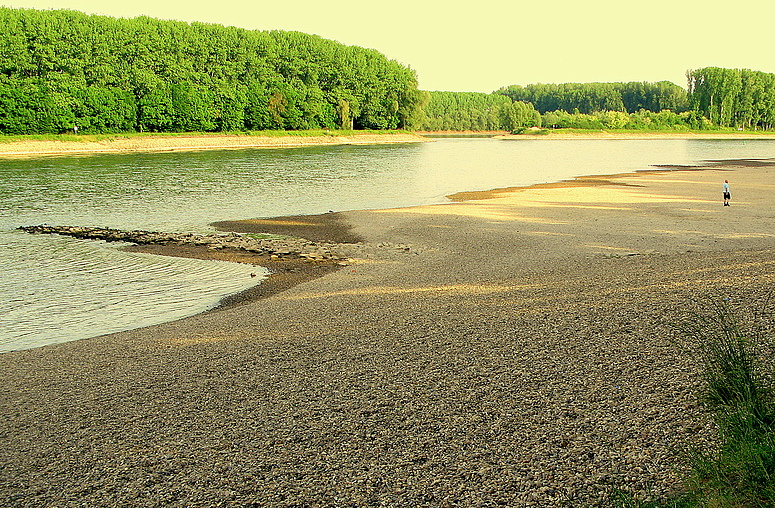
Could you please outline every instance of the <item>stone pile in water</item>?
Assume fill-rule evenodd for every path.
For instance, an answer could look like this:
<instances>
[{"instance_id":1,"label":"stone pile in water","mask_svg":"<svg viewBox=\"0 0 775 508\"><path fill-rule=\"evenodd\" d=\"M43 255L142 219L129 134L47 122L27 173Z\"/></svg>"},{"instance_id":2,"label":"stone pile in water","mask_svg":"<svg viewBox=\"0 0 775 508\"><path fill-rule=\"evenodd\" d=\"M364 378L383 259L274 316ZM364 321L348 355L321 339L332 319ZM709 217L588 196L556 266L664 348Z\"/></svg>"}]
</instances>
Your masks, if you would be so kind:
<instances>
[{"instance_id":1,"label":"stone pile in water","mask_svg":"<svg viewBox=\"0 0 775 508\"><path fill-rule=\"evenodd\" d=\"M348 250L346 245L330 243L317 243L302 239L281 237L275 238L255 238L235 233L201 235L188 233L182 234L134 230L130 231L97 227L36 225L38 226L23 226L18 229L34 234L58 234L83 239L103 240L109 242L125 242L143 245L161 245L202 246L212 250L231 249L240 250L270 257L285 258L303 258L319 261L335 261L347 258L341 251Z\"/></svg>"}]
</instances>

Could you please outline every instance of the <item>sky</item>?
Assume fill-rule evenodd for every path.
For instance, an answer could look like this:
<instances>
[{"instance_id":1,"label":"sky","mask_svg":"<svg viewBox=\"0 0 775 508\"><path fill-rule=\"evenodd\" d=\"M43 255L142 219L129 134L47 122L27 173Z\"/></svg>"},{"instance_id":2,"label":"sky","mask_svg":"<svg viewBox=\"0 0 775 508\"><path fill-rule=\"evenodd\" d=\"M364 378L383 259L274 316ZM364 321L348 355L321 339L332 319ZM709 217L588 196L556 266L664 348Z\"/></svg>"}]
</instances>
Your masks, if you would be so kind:
<instances>
[{"instance_id":1,"label":"sky","mask_svg":"<svg viewBox=\"0 0 775 508\"><path fill-rule=\"evenodd\" d=\"M162 19L207 22L258 30L293 30L314 34L346 44L372 48L416 71L421 90L490 92L512 84L587 82L668 81L686 87L686 70L706 67L743 68L775 73L775 0L649 0L641 3L622 0L498 0L478 3L449 0L391 0L387 2L304 0L135 0L114 2L102 0L0 0L0 5L17 8L70 9L88 13L130 18L143 15Z\"/></svg>"}]
</instances>

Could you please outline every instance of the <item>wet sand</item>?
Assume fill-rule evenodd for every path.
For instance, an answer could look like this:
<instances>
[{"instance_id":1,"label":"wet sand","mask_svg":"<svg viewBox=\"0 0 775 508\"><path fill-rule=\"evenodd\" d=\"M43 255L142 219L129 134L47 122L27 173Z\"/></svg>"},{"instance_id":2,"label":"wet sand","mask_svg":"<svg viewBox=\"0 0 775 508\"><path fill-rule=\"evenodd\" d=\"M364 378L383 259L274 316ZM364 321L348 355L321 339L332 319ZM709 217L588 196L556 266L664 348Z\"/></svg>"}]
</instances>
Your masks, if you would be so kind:
<instances>
[{"instance_id":1,"label":"wet sand","mask_svg":"<svg viewBox=\"0 0 775 508\"><path fill-rule=\"evenodd\" d=\"M364 238L352 232L352 228L341 213L331 212L325 214L301 216L292 216L264 219L253 219L215 222L211 225L221 231L231 231L239 233L264 233L303 238L316 242L323 241L342 243L355 243L362 242Z\"/></svg>"},{"instance_id":2,"label":"wet sand","mask_svg":"<svg viewBox=\"0 0 775 508\"><path fill-rule=\"evenodd\" d=\"M500 190L473 200L401 209L357 211L273 222L273 232L293 235L301 230L343 233L369 246L347 266L260 299L166 324L85 340L0 355L3 396L0 400L0 504L11 506L371 506L557 506L564 502L582 506L597 502L615 487L658 497L680 488L681 449L691 442L707 443L713 429L695 401L696 365L670 327L690 310L690 299L729 297L744 309L755 309L771 293L775 279L775 168L764 161L694 170L660 171L605 177L593 184ZM721 187L725 178L732 186L732 207L722 207Z\"/></svg>"},{"instance_id":3,"label":"wet sand","mask_svg":"<svg viewBox=\"0 0 775 508\"><path fill-rule=\"evenodd\" d=\"M269 297L286 290L294 286L323 276L344 266L336 261L313 261L297 258L286 258L274 259L270 256L229 249L224 249L215 251L203 246L189 247L183 247L175 245L134 245L123 248L128 251L170 256L185 257L198 259L227 261L261 266L269 270L269 275L258 284L246 290L223 298L218 305L211 311L218 311L230 306L239 305Z\"/></svg>"}]
</instances>

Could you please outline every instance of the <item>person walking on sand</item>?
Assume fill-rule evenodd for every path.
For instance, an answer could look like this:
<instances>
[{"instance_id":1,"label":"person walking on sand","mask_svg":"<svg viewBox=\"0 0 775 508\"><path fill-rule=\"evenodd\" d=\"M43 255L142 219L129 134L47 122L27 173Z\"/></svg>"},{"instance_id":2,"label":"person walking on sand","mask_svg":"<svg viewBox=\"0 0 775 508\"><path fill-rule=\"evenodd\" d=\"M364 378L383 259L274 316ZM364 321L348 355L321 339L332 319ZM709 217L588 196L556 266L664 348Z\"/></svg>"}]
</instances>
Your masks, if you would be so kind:
<instances>
[{"instance_id":1,"label":"person walking on sand","mask_svg":"<svg viewBox=\"0 0 775 508\"><path fill-rule=\"evenodd\" d=\"M731 196L730 193L730 187L727 179L724 183L723 186L723 190L724 206L730 206L729 201Z\"/></svg>"}]
</instances>

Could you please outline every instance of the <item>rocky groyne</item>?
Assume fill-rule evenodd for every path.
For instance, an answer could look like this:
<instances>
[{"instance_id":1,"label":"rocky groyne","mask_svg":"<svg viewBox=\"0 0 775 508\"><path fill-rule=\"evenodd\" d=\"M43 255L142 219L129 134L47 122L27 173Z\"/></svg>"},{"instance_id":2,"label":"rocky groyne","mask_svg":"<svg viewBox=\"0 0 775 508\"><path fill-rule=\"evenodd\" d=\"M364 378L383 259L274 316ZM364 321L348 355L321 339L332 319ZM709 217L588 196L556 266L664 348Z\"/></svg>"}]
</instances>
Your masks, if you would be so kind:
<instances>
[{"instance_id":1,"label":"rocky groyne","mask_svg":"<svg viewBox=\"0 0 775 508\"><path fill-rule=\"evenodd\" d=\"M233 232L216 234L171 233L140 230L122 230L110 228L79 226L34 225L21 227L17 229L33 234L57 234L81 239L98 240L109 242L125 242L143 246L149 245L191 247L205 248L211 251L237 251L277 260L290 260L299 259L318 262L346 263L347 259L373 249L397 251L407 253L415 251L410 245L382 243L374 246L368 246L361 243L350 243L316 242L300 238L253 234L242 234Z\"/></svg>"},{"instance_id":2,"label":"rocky groyne","mask_svg":"<svg viewBox=\"0 0 775 508\"><path fill-rule=\"evenodd\" d=\"M343 252L343 244L321 243L295 238L257 238L236 233L214 234L172 233L139 230L123 230L100 227L37 225L35 226L23 226L17 229L34 234L57 234L81 239L100 240L110 242L126 242L141 245L172 245L205 247L211 250L234 249L272 258L302 258L321 261L340 261L347 258L347 253Z\"/></svg>"}]
</instances>

